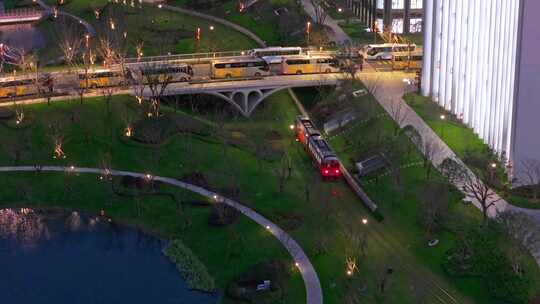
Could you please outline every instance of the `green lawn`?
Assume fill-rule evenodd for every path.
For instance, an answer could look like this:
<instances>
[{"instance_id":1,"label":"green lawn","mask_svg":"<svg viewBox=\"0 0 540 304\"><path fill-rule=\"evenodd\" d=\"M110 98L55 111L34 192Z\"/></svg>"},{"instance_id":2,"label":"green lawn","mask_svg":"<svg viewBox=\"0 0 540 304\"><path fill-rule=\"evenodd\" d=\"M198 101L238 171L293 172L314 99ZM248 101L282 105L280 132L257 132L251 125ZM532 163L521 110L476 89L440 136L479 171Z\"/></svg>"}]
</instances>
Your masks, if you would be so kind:
<instances>
[{"instance_id":1,"label":"green lawn","mask_svg":"<svg viewBox=\"0 0 540 304\"><path fill-rule=\"evenodd\" d=\"M502 164L492 152L488 145L483 142L473 130L458 120L455 116L449 113L428 98L415 94L406 94L404 99L415 111L441 138L453 151L471 167L476 170L485 171L485 168L479 167L477 163L469 161L467 155L474 154L485 160L485 164L494 162L498 164L497 169L497 175L501 183L506 183L507 177ZM507 200L514 205L526 208L540 209L540 203L519 195L514 194L510 191L501 191L498 192ZM440 118L443 113L447 119L443 120Z\"/></svg>"},{"instance_id":2,"label":"green lawn","mask_svg":"<svg viewBox=\"0 0 540 304\"><path fill-rule=\"evenodd\" d=\"M360 296L369 303L419 303L410 292L411 284L438 284L466 303L481 302L486 299L486 292L476 280L449 280L436 265L454 238L446 232L438 235L442 245L432 249L427 248L417 220L417 206L415 188L408 190L403 199L398 198L385 178L367 189L379 205L385 217L383 222L377 222L343 183L322 183L304 151L293 141L289 126L297 113L287 92L279 92L270 97L255 112L251 119L227 117L221 129L236 136L226 139L230 144L223 146L217 134L209 137L177 136L158 150L128 143L121 135L125 125L121 118L138 110L131 97L119 96L113 98L110 118L102 99L86 100L82 107L75 102L33 105L27 107L27 114L34 121L27 129L14 129L0 125L0 137L6 145L0 152L0 162L5 165L14 163L11 147L21 142L27 145L20 164L51 164L99 167L106 154L110 154L111 168L144 172L176 178L193 171L203 172L212 186L220 189L237 185L240 190L240 200L283 227L287 227L309 256L320 277L326 303L341 303L362 286L368 287ZM20 174L1 174L0 179L7 186L0 196L3 206L20 205L58 206L95 211L103 207L114 219L138 224L172 238L181 237L208 267L221 287L256 261L273 257L286 258L284 250L273 240L260 228L245 218L230 229L210 228L206 223L208 209L191 208L183 215L176 215L173 202L157 197L143 198L144 214L137 218L133 200L111 196L109 189L94 176L70 176L62 173ZM257 161L252 145L261 140L272 146L272 151L287 151L292 161L292 177L286 182L283 193L278 192L278 181L276 177L277 161ZM350 235L368 234L367 256L357 261L358 273L350 280L345 273L345 259L351 254ZM48 126L52 121L61 123L65 139L64 149L67 155L65 160L53 160ZM290 281L285 303L302 303L305 296L301 278L296 274ZM390 266L396 270L389 280L389 291L381 296L376 286L383 269ZM407 185L422 182L419 168L405 173ZM242 244L242 256L226 258L238 242ZM452 209L464 215L469 208L455 203ZM215 115L198 115L203 121L218 120ZM75 190L66 195L64 189L69 182ZM310 185L310 201L306 200L305 185ZM361 225L362 218L369 218L369 226ZM77 112L75 122L70 121L73 109ZM187 228L181 228L186 221L193 223ZM339 151L339 140L331 142ZM239 235L243 241L237 241Z\"/></svg>"},{"instance_id":3,"label":"green lawn","mask_svg":"<svg viewBox=\"0 0 540 304\"><path fill-rule=\"evenodd\" d=\"M389 174L375 178L378 174L362 178L366 192L379 205L379 210L384 216L384 229L380 236L380 241L386 243L387 251L394 252L396 256L389 254L390 258L414 275L436 281L450 290L465 302L488 303L494 302L480 278L459 278L447 276L439 266L446 259L445 252L456 242L455 227L473 227L481 223L481 213L475 207L461 203L462 195L452 187L449 193L450 207L448 211L448 222L436 235L441 244L434 248L430 248L425 245L424 230L420 224L420 193L428 181L420 153L415 149L406 137L400 141L403 156L400 157L402 190L396 187L395 179ZM372 155L378 138L381 146L392 137L394 122L370 95L357 101L370 104L374 110L373 116L383 115L382 117L353 124L345 129L344 135L332 136L330 143L346 166L354 172L354 162ZM534 273L536 287L540 286L540 273L534 260L529 256L526 262L527 268ZM432 170L430 180L448 183L438 174ZM507 237L500 239L500 246L509 246ZM300 90L299 96L311 96L307 90ZM418 165L406 166L421 163Z\"/></svg>"},{"instance_id":4,"label":"green lawn","mask_svg":"<svg viewBox=\"0 0 540 304\"><path fill-rule=\"evenodd\" d=\"M238 1L227 0L202 11L208 14L223 18L246 28L258 36L270 46L297 45L304 42L304 35L298 33L294 36L289 36L286 32L298 32L298 29L302 30L308 18L302 10L298 10L296 5L289 1L283 0L261 1L255 4L246 11L241 13L238 9ZM282 7L287 8L292 19L288 20L287 26L280 26L278 19L273 10ZM188 0L172 0L169 4L187 8L190 8Z\"/></svg>"},{"instance_id":5,"label":"green lawn","mask_svg":"<svg viewBox=\"0 0 540 304\"><path fill-rule=\"evenodd\" d=\"M99 33L103 33L103 20L108 20L106 9L100 20L96 20L93 8L114 7L114 16L123 20L122 22L117 22L118 31L127 32L127 43L124 51L130 56L136 56L136 45L140 42L144 42L143 51L145 56L185 53L242 50L253 48L257 45L246 36L224 26L211 24L206 20L189 16L179 13L165 10L152 6L145 5L141 8L109 3L108 1L101 0L90 4L86 1L73 1L67 3L62 9L83 18L91 23ZM40 26L47 35L48 40L55 41L62 36L62 32L55 29L54 21L41 21ZM62 56L60 49L53 47L41 50L41 57L44 61ZM200 42L195 40L197 28L201 29ZM214 26L214 30L210 30L210 25ZM97 40L93 42L97 48Z\"/></svg>"}]
</instances>

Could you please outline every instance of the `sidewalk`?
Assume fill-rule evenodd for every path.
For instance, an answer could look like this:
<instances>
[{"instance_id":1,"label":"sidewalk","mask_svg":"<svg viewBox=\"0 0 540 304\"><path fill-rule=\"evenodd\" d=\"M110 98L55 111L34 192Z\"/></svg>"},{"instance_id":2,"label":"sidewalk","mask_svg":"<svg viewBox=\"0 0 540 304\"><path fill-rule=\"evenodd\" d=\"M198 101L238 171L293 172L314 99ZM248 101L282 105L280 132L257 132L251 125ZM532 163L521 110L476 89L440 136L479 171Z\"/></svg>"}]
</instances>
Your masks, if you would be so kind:
<instances>
[{"instance_id":1,"label":"sidewalk","mask_svg":"<svg viewBox=\"0 0 540 304\"><path fill-rule=\"evenodd\" d=\"M349 36L344 32L335 20L328 15L325 20L324 24L332 29L334 37L330 37L332 41L337 42L335 43L339 45L346 44L350 44L351 40ZM313 5L310 0L302 0L303 7L306 12L313 20L317 20L316 16L315 9Z\"/></svg>"},{"instance_id":2,"label":"sidewalk","mask_svg":"<svg viewBox=\"0 0 540 304\"><path fill-rule=\"evenodd\" d=\"M392 117L392 103L396 101L400 101L406 117L399 126L402 128L408 125L413 126L421 135L423 142L432 142L439 147L433 157L433 164L436 168L447 158L460 159L433 130L428 125L402 98L407 91L407 84L402 80L405 78L413 78L414 75L401 72L386 72L384 73L359 73L359 79L364 83L372 83L377 82L379 89L376 90L374 96L389 115ZM496 201L493 207L488 210L488 217L495 218L499 212L508 211L514 211L526 214L531 217L540 224L540 210L520 208L512 205L496 194L495 193L491 201ZM540 265L540 250L531 253L534 257L538 265ZM481 205L476 199L465 198L469 201L481 210ZM463 183L456 182L454 185L463 192ZM469 169L469 175L473 173ZM422 152L423 147L419 147Z\"/></svg>"},{"instance_id":3,"label":"sidewalk","mask_svg":"<svg viewBox=\"0 0 540 304\"><path fill-rule=\"evenodd\" d=\"M67 16L76 20L85 27L88 34L92 37L96 35L95 29L85 20L79 17L61 10L58 10L58 15L60 15ZM48 5L42 0L35 0L36 3L40 6L47 12L50 14L54 14L54 11L52 7Z\"/></svg>"}]
</instances>

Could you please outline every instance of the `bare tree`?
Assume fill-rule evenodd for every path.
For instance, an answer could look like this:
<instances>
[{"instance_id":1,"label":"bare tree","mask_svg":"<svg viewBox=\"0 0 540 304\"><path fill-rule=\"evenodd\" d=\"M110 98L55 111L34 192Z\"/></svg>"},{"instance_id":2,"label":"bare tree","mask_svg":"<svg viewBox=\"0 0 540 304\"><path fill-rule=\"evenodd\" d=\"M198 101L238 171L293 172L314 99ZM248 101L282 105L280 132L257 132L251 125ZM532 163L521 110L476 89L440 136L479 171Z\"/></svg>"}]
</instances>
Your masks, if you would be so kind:
<instances>
[{"instance_id":1,"label":"bare tree","mask_svg":"<svg viewBox=\"0 0 540 304\"><path fill-rule=\"evenodd\" d=\"M49 126L49 134L54 147L53 152L53 158L58 159L62 159L66 158L66 154L65 154L63 149L64 141L64 135L60 123L55 123L50 125Z\"/></svg>"},{"instance_id":2,"label":"bare tree","mask_svg":"<svg viewBox=\"0 0 540 304\"><path fill-rule=\"evenodd\" d=\"M109 5L105 11L98 27L98 33L99 33L97 45L98 52L103 59L105 66L111 66L116 64L120 66L120 70L125 79L125 59L127 55L128 41L128 30L127 28L125 12L122 8L115 5Z\"/></svg>"},{"instance_id":3,"label":"bare tree","mask_svg":"<svg viewBox=\"0 0 540 304\"><path fill-rule=\"evenodd\" d=\"M409 155L412 151L412 149L417 148L422 148L423 146L422 138L418 130L411 125L408 125L403 128L403 132L410 140L412 144L413 145L407 145L407 155Z\"/></svg>"},{"instance_id":4,"label":"bare tree","mask_svg":"<svg viewBox=\"0 0 540 304\"><path fill-rule=\"evenodd\" d=\"M310 0L311 3L314 9L315 17L314 23L321 25L324 25L327 17L328 16L326 10L323 8L321 0Z\"/></svg>"},{"instance_id":5,"label":"bare tree","mask_svg":"<svg viewBox=\"0 0 540 304\"><path fill-rule=\"evenodd\" d=\"M429 140L424 140L422 149L423 154L424 166L426 174L426 178L428 179L430 178L432 169L435 164L433 163L434 161L434 157L439 153L440 153L441 148L437 141L427 139Z\"/></svg>"},{"instance_id":6,"label":"bare tree","mask_svg":"<svg viewBox=\"0 0 540 304\"><path fill-rule=\"evenodd\" d=\"M284 189L286 181L289 179L291 172L290 168L291 166L291 160L287 152L284 152L277 167L278 168L274 168L274 171L278 181L279 192L282 193Z\"/></svg>"},{"instance_id":7,"label":"bare tree","mask_svg":"<svg viewBox=\"0 0 540 304\"><path fill-rule=\"evenodd\" d=\"M480 205L483 216L483 221L485 225L487 223L488 215L488 210L496 204L500 199L495 192L490 189L487 183L485 183L482 179L472 172L468 172L468 173L464 175L462 182L462 190L468 198L475 199Z\"/></svg>"},{"instance_id":8,"label":"bare tree","mask_svg":"<svg viewBox=\"0 0 540 304\"><path fill-rule=\"evenodd\" d=\"M141 77L143 77L143 80L147 87L150 94L151 110L150 112L157 118L160 114L161 101L168 86L172 83L173 77L171 73L167 72L167 66L161 65L153 65L149 64L151 65L147 65L140 70ZM153 70L160 70L160 73L156 73L150 72Z\"/></svg>"},{"instance_id":9,"label":"bare tree","mask_svg":"<svg viewBox=\"0 0 540 304\"><path fill-rule=\"evenodd\" d=\"M443 184L430 182L425 185L421 195L422 208L421 209L421 215L422 223L425 229L426 236L428 240L432 239L434 232L441 227L443 221L448 212L448 188Z\"/></svg>"},{"instance_id":10,"label":"bare tree","mask_svg":"<svg viewBox=\"0 0 540 304\"><path fill-rule=\"evenodd\" d=\"M440 169L442 175L446 177L449 181L450 183L454 184L463 180L464 177L467 173L465 168L457 161L451 158L447 158L443 160L443 161L439 166L439 171Z\"/></svg>"},{"instance_id":11,"label":"bare tree","mask_svg":"<svg viewBox=\"0 0 540 304\"><path fill-rule=\"evenodd\" d=\"M77 55L83 45L84 37L84 33L81 25L77 24L72 24L70 20L66 17L61 16L55 23L55 30L57 35L58 41L58 45L63 55L65 61L70 67L74 62Z\"/></svg>"},{"instance_id":12,"label":"bare tree","mask_svg":"<svg viewBox=\"0 0 540 304\"><path fill-rule=\"evenodd\" d=\"M528 159L530 160L525 160L521 162L521 174L522 178L527 185L530 185L531 191L532 196L534 201L538 201L538 197L540 193L540 161L532 159Z\"/></svg>"},{"instance_id":13,"label":"bare tree","mask_svg":"<svg viewBox=\"0 0 540 304\"><path fill-rule=\"evenodd\" d=\"M106 103L107 115L110 116L111 112L111 108L110 103L111 105L112 98L114 94L117 90L117 88L113 86L107 86L101 89L101 93Z\"/></svg>"},{"instance_id":14,"label":"bare tree","mask_svg":"<svg viewBox=\"0 0 540 304\"><path fill-rule=\"evenodd\" d=\"M406 108L403 101L397 99L393 99L391 103L390 112L391 116L396 123L394 126L394 136L396 136L397 135L399 130L403 125L407 118L409 113Z\"/></svg>"}]
</instances>

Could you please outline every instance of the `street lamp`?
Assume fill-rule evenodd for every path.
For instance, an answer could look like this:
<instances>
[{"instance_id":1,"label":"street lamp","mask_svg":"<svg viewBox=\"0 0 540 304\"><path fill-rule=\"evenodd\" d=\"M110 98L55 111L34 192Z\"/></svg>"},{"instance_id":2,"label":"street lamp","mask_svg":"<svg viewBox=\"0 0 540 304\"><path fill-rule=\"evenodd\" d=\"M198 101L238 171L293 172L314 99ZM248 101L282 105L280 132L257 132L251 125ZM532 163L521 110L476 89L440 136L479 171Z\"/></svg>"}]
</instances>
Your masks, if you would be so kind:
<instances>
[{"instance_id":1,"label":"street lamp","mask_svg":"<svg viewBox=\"0 0 540 304\"><path fill-rule=\"evenodd\" d=\"M443 114L440 115L441 122L442 120L441 127L441 138L444 142L444 124L445 124L444 122L446 118L447 117Z\"/></svg>"},{"instance_id":2,"label":"street lamp","mask_svg":"<svg viewBox=\"0 0 540 304\"><path fill-rule=\"evenodd\" d=\"M309 46L310 39L311 23L309 20L306 24L306 29L307 39L307 43Z\"/></svg>"},{"instance_id":3,"label":"street lamp","mask_svg":"<svg viewBox=\"0 0 540 304\"><path fill-rule=\"evenodd\" d=\"M495 176L497 167L497 164L495 162L491 162L493 163L489 164L489 169L490 177L491 181L494 181L495 180Z\"/></svg>"},{"instance_id":4,"label":"street lamp","mask_svg":"<svg viewBox=\"0 0 540 304\"><path fill-rule=\"evenodd\" d=\"M209 28L210 30L211 31L212 31L216 28L212 25L211 24Z\"/></svg>"},{"instance_id":5,"label":"street lamp","mask_svg":"<svg viewBox=\"0 0 540 304\"><path fill-rule=\"evenodd\" d=\"M366 218L363 218L362 220L362 224L367 225L368 221Z\"/></svg>"}]
</instances>

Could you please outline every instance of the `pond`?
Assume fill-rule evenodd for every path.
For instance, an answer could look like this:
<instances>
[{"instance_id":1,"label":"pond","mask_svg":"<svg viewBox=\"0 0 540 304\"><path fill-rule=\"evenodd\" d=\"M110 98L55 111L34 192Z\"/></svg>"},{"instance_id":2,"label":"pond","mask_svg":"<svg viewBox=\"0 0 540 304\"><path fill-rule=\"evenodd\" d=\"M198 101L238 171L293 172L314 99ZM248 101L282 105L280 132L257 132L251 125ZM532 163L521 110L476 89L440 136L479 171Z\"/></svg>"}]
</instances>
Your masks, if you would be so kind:
<instances>
[{"instance_id":1,"label":"pond","mask_svg":"<svg viewBox=\"0 0 540 304\"><path fill-rule=\"evenodd\" d=\"M167 242L133 228L116 224L104 218L84 215L74 212L20 208L16 209L0 209L0 292L3 303L183 303L212 304L218 302L218 296L189 290L180 274L175 267L161 252Z\"/></svg>"},{"instance_id":2,"label":"pond","mask_svg":"<svg viewBox=\"0 0 540 304\"><path fill-rule=\"evenodd\" d=\"M22 23L20 24L0 25L0 41L16 48L23 49L28 52L34 49L38 49L44 47L46 42L45 36L39 28L33 23ZM4 13L4 1L0 0L0 14Z\"/></svg>"}]
</instances>

